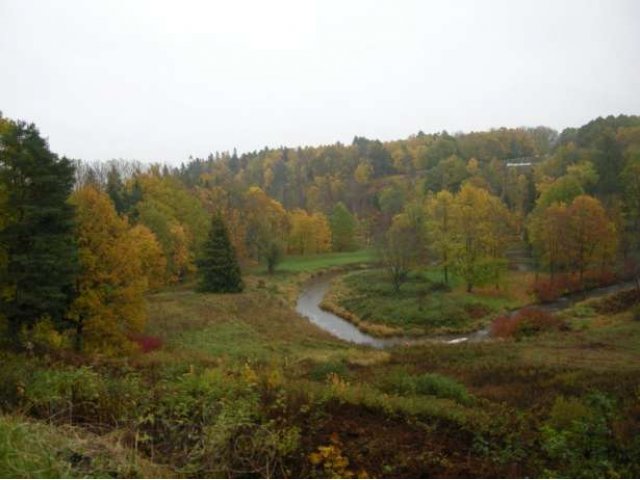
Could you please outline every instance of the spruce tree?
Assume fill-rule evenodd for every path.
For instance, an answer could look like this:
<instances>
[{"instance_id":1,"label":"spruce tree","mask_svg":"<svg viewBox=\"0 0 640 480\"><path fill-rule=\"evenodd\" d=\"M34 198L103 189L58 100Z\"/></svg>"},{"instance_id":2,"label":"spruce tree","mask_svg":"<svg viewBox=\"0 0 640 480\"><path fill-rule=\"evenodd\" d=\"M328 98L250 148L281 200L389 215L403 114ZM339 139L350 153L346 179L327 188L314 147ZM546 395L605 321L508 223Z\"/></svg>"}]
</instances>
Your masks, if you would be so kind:
<instances>
[{"instance_id":1,"label":"spruce tree","mask_svg":"<svg viewBox=\"0 0 640 480\"><path fill-rule=\"evenodd\" d=\"M197 263L200 276L199 290L204 292L227 293L241 292L243 288L240 269L234 248L230 241L226 226L220 214L216 214L213 218L211 228L203 249L202 257Z\"/></svg>"},{"instance_id":2,"label":"spruce tree","mask_svg":"<svg viewBox=\"0 0 640 480\"><path fill-rule=\"evenodd\" d=\"M73 298L75 281L78 267L77 250L73 234L74 210L67 201L74 183L74 166L67 158L60 159L52 153L34 125L3 119L0 115L0 190L4 197L0 225L0 310L6 317L10 339L17 347L21 330L25 327L30 328L39 320L45 317L51 318L58 327L63 326L65 314Z\"/></svg>"}]
</instances>

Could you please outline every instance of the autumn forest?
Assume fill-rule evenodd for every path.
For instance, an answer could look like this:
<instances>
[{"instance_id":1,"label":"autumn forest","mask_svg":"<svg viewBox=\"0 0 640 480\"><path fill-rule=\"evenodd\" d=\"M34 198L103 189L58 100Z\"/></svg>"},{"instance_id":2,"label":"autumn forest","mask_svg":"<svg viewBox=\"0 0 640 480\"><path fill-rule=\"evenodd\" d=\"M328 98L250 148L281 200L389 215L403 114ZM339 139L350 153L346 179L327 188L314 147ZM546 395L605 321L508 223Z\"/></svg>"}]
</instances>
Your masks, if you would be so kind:
<instances>
[{"instance_id":1,"label":"autumn forest","mask_svg":"<svg viewBox=\"0 0 640 480\"><path fill-rule=\"evenodd\" d=\"M217 152L176 165L119 160L91 162L57 156L35 124L0 116L0 477L427 477L635 477L640 471L640 117L623 115L600 118L560 132L547 127L499 128L485 131L418 133L401 140L383 141L356 136L350 144L269 148L247 152ZM314 288L320 292L319 319L303 310ZM334 321L347 337L322 325Z\"/></svg>"}]
</instances>

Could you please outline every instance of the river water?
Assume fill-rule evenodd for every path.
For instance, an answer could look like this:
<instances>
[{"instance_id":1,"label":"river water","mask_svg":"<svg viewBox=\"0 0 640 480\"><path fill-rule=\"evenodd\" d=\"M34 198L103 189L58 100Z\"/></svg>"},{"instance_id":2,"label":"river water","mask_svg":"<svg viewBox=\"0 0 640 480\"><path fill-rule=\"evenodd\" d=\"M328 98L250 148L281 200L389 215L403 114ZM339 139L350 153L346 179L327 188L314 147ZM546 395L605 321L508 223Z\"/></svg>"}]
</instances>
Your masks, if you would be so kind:
<instances>
[{"instance_id":1,"label":"river water","mask_svg":"<svg viewBox=\"0 0 640 480\"><path fill-rule=\"evenodd\" d=\"M345 341L377 348L384 348L399 345L410 345L434 343L453 344L484 341L491 337L489 327L473 332L465 334L453 334L413 338L403 337L377 338L360 331L355 325L330 312L323 310L320 305L329 288L331 280L340 274L334 273L320 275L306 282L302 287L302 292L298 298L296 306L296 311L324 330ZM551 303L536 305L532 305L511 311L510 315L514 315L524 308L536 308L552 312L556 312L572 306L575 302L612 293L633 287L634 282L624 282L612 286L599 288L584 292L567 295Z\"/></svg>"}]
</instances>

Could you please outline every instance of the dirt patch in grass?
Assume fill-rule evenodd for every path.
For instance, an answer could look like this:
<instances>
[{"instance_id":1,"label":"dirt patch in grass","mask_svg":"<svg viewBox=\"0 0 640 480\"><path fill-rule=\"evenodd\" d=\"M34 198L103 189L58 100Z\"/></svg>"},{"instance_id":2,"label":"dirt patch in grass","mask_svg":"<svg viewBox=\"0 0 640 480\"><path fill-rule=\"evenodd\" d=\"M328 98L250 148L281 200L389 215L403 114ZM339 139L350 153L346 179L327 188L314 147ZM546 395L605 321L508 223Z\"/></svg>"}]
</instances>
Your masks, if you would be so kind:
<instances>
[{"instance_id":1,"label":"dirt patch in grass","mask_svg":"<svg viewBox=\"0 0 640 480\"><path fill-rule=\"evenodd\" d=\"M443 424L424 424L420 422L413 423L355 406L336 403L327 407L327 414L323 421L305 436L305 449L310 452L316 451L320 446L334 446L348 462L348 469L355 475L360 474L375 478L422 478L455 477L461 478L503 476L505 468L499 469L494 463L473 454L473 433L450 427ZM516 476L523 476L526 472L521 464L512 472ZM320 470L316 474L327 473Z\"/></svg>"}]
</instances>

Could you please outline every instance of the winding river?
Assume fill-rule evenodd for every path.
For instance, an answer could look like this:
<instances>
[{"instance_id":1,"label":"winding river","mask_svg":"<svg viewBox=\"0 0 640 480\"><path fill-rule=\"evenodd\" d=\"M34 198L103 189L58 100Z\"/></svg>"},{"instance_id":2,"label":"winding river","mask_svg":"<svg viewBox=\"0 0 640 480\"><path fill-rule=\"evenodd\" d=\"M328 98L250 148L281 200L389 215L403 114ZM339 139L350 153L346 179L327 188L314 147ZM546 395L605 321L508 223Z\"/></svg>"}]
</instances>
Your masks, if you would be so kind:
<instances>
[{"instance_id":1,"label":"winding river","mask_svg":"<svg viewBox=\"0 0 640 480\"><path fill-rule=\"evenodd\" d=\"M484 341L490 338L489 326L471 333L432 336L415 338L403 337L377 338L367 334L361 331L353 324L330 312L323 310L320 305L329 288L331 280L340 274L337 273L326 273L311 279L304 284L296 305L296 311L324 330L345 341L377 348L385 348L398 345L412 345L432 343L455 344ZM530 305L511 311L510 315L514 315L524 308L533 307L552 312L556 312L572 306L576 301L580 301L617 292L635 286L633 281L619 283L612 286L593 289L587 292L581 292L564 296L551 303Z\"/></svg>"}]
</instances>

